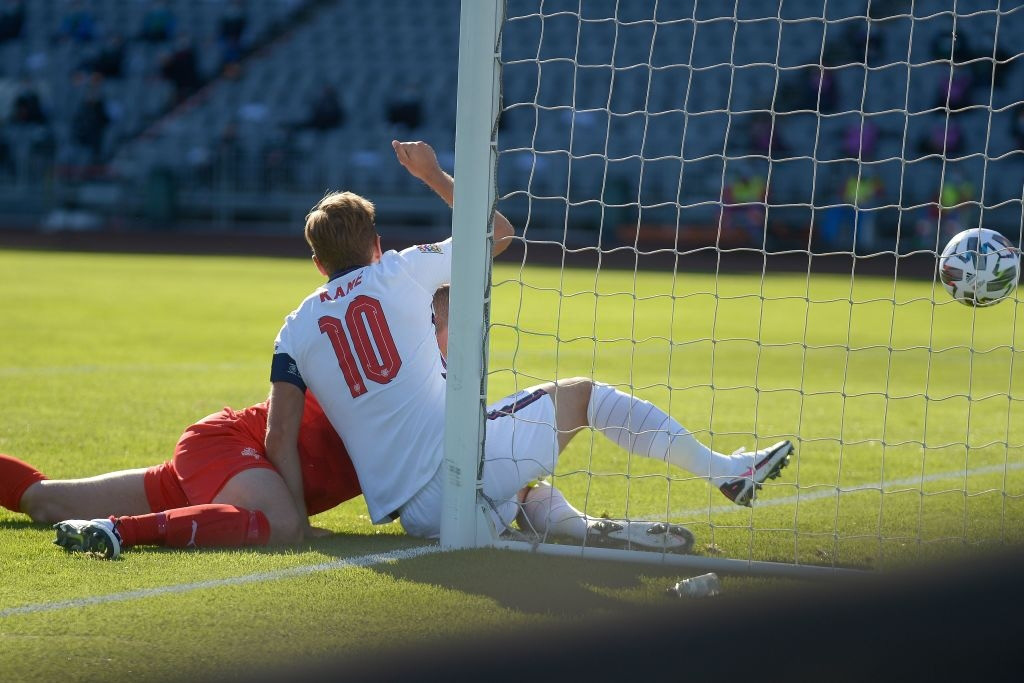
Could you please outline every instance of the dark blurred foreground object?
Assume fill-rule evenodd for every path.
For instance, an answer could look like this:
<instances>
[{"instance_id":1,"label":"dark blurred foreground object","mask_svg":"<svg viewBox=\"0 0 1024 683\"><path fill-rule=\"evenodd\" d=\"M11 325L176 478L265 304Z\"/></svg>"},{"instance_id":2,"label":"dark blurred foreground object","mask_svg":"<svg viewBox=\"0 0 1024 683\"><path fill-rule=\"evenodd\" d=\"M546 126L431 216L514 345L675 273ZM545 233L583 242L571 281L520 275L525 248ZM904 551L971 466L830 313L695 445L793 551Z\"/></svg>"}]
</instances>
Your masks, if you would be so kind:
<instances>
[{"instance_id":1,"label":"dark blurred foreground object","mask_svg":"<svg viewBox=\"0 0 1024 683\"><path fill-rule=\"evenodd\" d=\"M722 680L735 677L761 681L849 681L980 680L994 676L1019 681L1019 619L1024 602L1019 586L1024 570L1024 548L1015 547L991 553L979 550L973 559L947 560L945 565L841 581L774 587L768 583L762 592L725 593L710 600L687 601L666 598L664 605L617 613L555 628L508 629L501 636L426 643L395 642L395 653L380 652L361 658L354 655L307 670L296 666L249 680L276 681L417 681L426 680L503 682L597 680L619 681Z\"/></svg>"}]
</instances>

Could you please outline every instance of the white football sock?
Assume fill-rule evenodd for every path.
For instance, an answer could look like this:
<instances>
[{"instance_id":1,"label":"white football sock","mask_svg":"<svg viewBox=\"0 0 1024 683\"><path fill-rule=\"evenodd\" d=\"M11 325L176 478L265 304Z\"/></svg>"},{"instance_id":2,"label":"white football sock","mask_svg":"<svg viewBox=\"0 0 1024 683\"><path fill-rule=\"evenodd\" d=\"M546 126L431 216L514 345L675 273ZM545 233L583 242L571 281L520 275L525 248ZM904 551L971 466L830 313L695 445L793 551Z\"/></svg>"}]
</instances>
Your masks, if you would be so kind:
<instances>
[{"instance_id":1,"label":"white football sock","mask_svg":"<svg viewBox=\"0 0 1024 683\"><path fill-rule=\"evenodd\" d=\"M751 463L750 454L735 457L710 450L694 438L692 434L670 416L649 402L629 395L609 385L594 382L587 410L589 424L621 447L634 454L668 462L719 485L726 479L742 474Z\"/></svg>"},{"instance_id":2,"label":"white football sock","mask_svg":"<svg viewBox=\"0 0 1024 683\"><path fill-rule=\"evenodd\" d=\"M529 489L522 503L522 512L529 524L529 529L541 535L548 533L565 536L580 540L585 539L589 521L593 520L570 504L560 491L544 481L540 481Z\"/></svg>"}]
</instances>

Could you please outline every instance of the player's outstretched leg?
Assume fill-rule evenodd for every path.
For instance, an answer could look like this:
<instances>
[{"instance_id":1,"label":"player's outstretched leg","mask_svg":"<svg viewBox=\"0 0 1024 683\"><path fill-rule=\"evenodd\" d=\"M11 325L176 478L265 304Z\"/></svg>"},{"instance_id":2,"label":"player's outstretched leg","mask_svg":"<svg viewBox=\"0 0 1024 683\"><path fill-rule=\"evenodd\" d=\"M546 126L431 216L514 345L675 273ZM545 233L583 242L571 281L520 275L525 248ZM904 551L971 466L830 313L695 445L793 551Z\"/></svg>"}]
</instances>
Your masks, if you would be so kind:
<instances>
[{"instance_id":1,"label":"player's outstretched leg","mask_svg":"<svg viewBox=\"0 0 1024 683\"><path fill-rule=\"evenodd\" d=\"M28 515L34 522L51 524L68 519L92 519L113 515L139 514L150 511L151 507L146 494L145 469L123 470L81 479L50 479L29 464L11 456L0 454L0 506Z\"/></svg>"},{"instance_id":2,"label":"player's outstretched leg","mask_svg":"<svg viewBox=\"0 0 1024 683\"><path fill-rule=\"evenodd\" d=\"M267 544L270 538L270 526L264 512L221 504L205 504L140 515L88 520L65 520L54 525L57 535L54 543L68 551L89 553L113 559L120 555L122 549L140 545L153 545L177 548L232 547Z\"/></svg>"},{"instance_id":3,"label":"player's outstretched leg","mask_svg":"<svg viewBox=\"0 0 1024 683\"><path fill-rule=\"evenodd\" d=\"M48 478L26 462L5 454L0 454L0 506L15 512L22 512L21 505L23 495L32 485Z\"/></svg>"},{"instance_id":4,"label":"player's outstretched leg","mask_svg":"<svg viewBox=\"0 0 1024 683\"><path fill-rule=\"evenodd\" d=\"M749 506L765 479L777 477L788 462L793 448L790 442L784 441L751 454L741 450L731 455L716 452L703 445L683 426L655 405L625 393L609 385L593 381L585 410L588 424L631 453L668 462L705 479L720 489L724 495L740 505Z\"/></svg>"},{"instance_id":5,"label":"player's outstretched leg","mask_svg":"<svg viewBox=\"0 0 1024 683\"><path fill-rule=\"evenodd\" d=\"M788 440L777 443L770 447L754 452L754 463L741 475L722 484L720 488L723 494L738 504L750 507L752 502L756 497L756 491L762 488L762 483L768 479L775 479L780 475L781 471L789 462L793 447L792 443Z\"/></svg>"},{"instance_id":6,"label":"player's outstretched leg","mask_svg":"<svg viewBox=\"0 0 1024 683\"><path fill-rule=\"evenodd\" d=\"M233 547L260 545L267 545L271 535L271 525L263 511L225 504L200 504L150 514L117 518L117 528L125 546L150 545L177 548Z\"/></svg>"},{"instance_id":7,"label":"player's outstretched leg","mask_svg":"<svg viewBox=\"0 0 1024 683\"><path fill-rule=\"evenodd\" d=\"M542 535L549 533L570 538L596 546L687 553L691 551L695 541L692 532L680 525L657 522L607 519L591 517L572 506L560 491L543 480L528 487L521 507L520 526Z\"/></svg>"},{"instance_id":8,"label":"player's outstretched leg","mask_svg":"<svg viewBox=\"0 0 1024 683\"><path fill-rule=\"evenodd\" d=\"M121 554L122 540L116 529L115 521L107 519L95 519L93 520L68 520L57 523L53 527L56 531L55 544L69 552L84 552L108 559L115 559Z\"/></svg>"}]
</instances>

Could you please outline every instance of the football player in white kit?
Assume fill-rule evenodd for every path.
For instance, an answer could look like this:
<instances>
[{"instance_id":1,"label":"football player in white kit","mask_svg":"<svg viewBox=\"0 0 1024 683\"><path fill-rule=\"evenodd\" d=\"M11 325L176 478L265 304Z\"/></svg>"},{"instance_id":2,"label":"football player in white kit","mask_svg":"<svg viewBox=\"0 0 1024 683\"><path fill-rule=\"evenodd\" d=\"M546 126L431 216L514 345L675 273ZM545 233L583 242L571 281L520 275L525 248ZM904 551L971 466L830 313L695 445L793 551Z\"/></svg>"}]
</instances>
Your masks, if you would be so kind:
<instances>
[{"instance_id":1,"label":"football player in white kit","mask_svg":"<svg viewBox=\"0 0 1024 683\"><path fill-rule=\"evenodd\" d=\"M372 203L351 192L327 194L308 214L304 231L317 269L328 279L287 316L276 340L272 364L270 408L265 453L286 482L298 511L304 511L296 441L307 386L318 397L327 417L344 440L361 483L371 520L380 524L398 518L409 535L436 538L440 529L445 391L444 369L431 320L430 306L435 290L450 280L452 240L382 253ZM722 454L709 450L661 409L612 387L581 377L539 385L497 402L487 415L482 492L494 502L500 529L514 521L519 510L551 510L553 488L526 484L554 472L557 456L576 432L589 425L633 453L669 462L713 482L736 503L748 506L764 479L776 476L787 463L793 446L787 440L753 453ZM398 161L451 207L455 181L439 167L434 150L424 142L392 142ZM495 211L492 258L505 250L515 234L512 225ZM672 549L688 542L664 525L660 544Z\"/></svg>"}]
</instances>

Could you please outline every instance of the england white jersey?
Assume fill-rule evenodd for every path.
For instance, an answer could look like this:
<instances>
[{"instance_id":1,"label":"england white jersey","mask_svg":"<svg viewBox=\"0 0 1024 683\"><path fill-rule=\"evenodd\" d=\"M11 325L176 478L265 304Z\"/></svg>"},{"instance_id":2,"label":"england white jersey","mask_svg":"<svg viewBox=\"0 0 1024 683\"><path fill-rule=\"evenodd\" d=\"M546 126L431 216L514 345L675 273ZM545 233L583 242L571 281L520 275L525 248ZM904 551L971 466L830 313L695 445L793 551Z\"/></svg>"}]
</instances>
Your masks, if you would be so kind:
<instances>
[{"instance_id":1,"label":"england white jersey","mask_svg":"<svg viewBox=\"0 0 1024 683\"><path fill-rule=\"evenodd\" d=\"M289 381L312 390L350 452L373 523L383 523L433 477L443 458L445 395L444 371L432 321L431 306L434 290L451 279L451 238L441 243L415 246L399 252L387 251L378 263L333 274L329 282L306 298L298 308L288 316L276 339L272 381Z\"/></svg>"}]
</instances>

